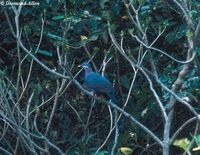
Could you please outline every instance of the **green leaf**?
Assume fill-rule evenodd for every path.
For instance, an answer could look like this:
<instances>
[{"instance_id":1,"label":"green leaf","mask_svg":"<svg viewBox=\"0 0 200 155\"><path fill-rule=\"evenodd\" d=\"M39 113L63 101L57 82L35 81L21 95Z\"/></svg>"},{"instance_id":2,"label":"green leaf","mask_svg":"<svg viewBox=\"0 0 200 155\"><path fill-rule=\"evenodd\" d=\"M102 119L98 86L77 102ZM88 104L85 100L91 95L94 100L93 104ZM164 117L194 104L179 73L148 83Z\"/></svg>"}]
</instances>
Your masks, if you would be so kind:
<instances>
[{"instance_id":1,"label":"green leaf","mask_svg":"<svg viewBox=\"0 0 200 155\"><path fill-rule=\"evenodd\" d=\"M200 47L196 47L196 51L199 56L200 54Z\"/></svg>"},{"instance_id":2,"label":"green leaf","mask_svg":"<svg viewBox=\"0 0 200 155\"><path fill-rule=\"evenodd\" d=\"M80 36L80 37L82 41L87 40L88 40L88 37L83 35Z\"/></svg>"},{"instance_id":3,"label":"green leaf","mask_svg":"<svg viewBox=\"0 0 200 155\"><path fill-rule=\"evenodd\" d=\"M28 34L32 33L31 32L31 28L28 26L26 25L22 28L24 28L24 31Z\"/></svg>"},{"instance_id":4,"label":"green leaf","mask_svg":"<svg viewBox=\"0 0 200 155\"><path fill-rule=\"evenodd\" d=\"M82 19L78 17L74 16L70 16L72 17L66 18L68 22L69 21L73 23L77 23L81 21L82 21Z\"/></svg>"},{"instance_id":5,"label":"green leaf","mask_svg":"<svg viewBox=\"0 0 200 155\"><path fill-rule=\"evenodd\" d=\"M99 35L98 33L95 33L91 35L89 39L90 41L94 41L98 39Z\"/></svg>"},{"instance_id":6,"label":"green leaf","mask_svg":"<svg viewBox=\"0 0 200 155\"><path fill-rule=\"evenodd\" d=\"M170 27L171 26L175 25L177 22L168 20L166 20L162 23L165 25Z\"/></svg>"},{"instance_id":7,"label":"green leaf","mask_svg":"<svg viewBox=\"0 0 200 155\"><path fill-rule=\"evenodd\" d=\"M111 12L109 11L102 11L102 18L108 20L112 19L111 18Z\"/></svg>"},{"instance_id":8,"label":"green leaf","mask_svg":"<svg viewBox=\"0 0 200 155\"><path fill-rule=\"evenodd\" d=\"M163 107L167 110L170 110L172 106L169 104L167 104Z\"/></svg>"},{"instance_id":9,"label":"green leaf","mask_svg":"<svg viewBox=\"0 0 200 155\"><path fill-rule=\"evenodd\" d=\"M51 52L44 50L40 50L40 49L36 52L46 56L52 57L53 56Z\"/></svg>"},{"instance_id":10,"label":"green leaf","mask_svg":"<svg viewBox=\"0 0 200 155\"><path fill-rule=\"evenodd\" d=\"M100 151L96 154L99 155L108 155L108 151Z\"/></svg>"},{"instance_id":11,"label":"green leaf","mask_svg":"<svg viewBox=\"0 0 200 155\"><path fill-rule=\"evenodd\" d=\"M133 149L132 149L128 147L122 147L118 149L125 155L131 155L133 153Z\"/></svg>"},{"instance_id":12,"label":"green leaf","mask_svg":"<svg viewBox=\"0 0 200 155\"><path fill-rule=\"evenodd\" d=\"M124 35L124 31L121 31L120 36L123 37Z\"/></svg>"},{"instance_id":13,"label":"green leaf","mask_svg":"<svg viewBox=\"0 0 200 155\"><path fill-rule=\"evenodd\" d=\"M189 31L187 31L186 36L190 38L192 38L193 34L193 32Z\"/></svg>"},{"instance_id":14,"label":"green leaf","mask_svg":"<svg viewBox=\"0 0 200 155\"><path fill-rule=\"evenodd\" d=\"M57 35L50 33L47 34L47 35L49 38L61 41L64 41L65 39Z\"/></svg>"},{"instance_id":15,"label":"green leaf","mask_svg":"<svg viewBox=\"0 0 200 155\"><path fill-rule=\"evenodd\" d=\"M60 20L65 18L65 16L61 15L57 15L59 16L53 16L52 19L55 20Z\"/></svg>"},{"instance_id":16,"label":"green leaf","mask_svg":"<svg viewBox=\"0 0 200 155\"><path fill-rule=\"evenodd\" d=\"M121 6L117 3L114 1L110 1L110 4L112 12L116 15L119 15L120 13Z\"/></svg>"},{"instance_id":17,"label":"green leaf","mask_svg":"<svg viewBox=\"0 0 200 155\"><path fill-rule=\"evenodd\" d=\"M195 11L197 10L192 10L190 11L189 12L189 16L192 17L199 12Z\"/></svg>"},{"instance_id":18,"label":"green leaf","mask_svg":"<svg viewBox=\"0 0 200 155\"><path fill-rule=\"evenodd\" d=\"M195 141L195 143L198 145L196 146L200 146L200 135L197 135L193 137Z\"/></svg>"},{"instance_id":19,"label":"green leaf","mask_svg":"<svg viewBox=\"0 0 200 155\"><path fill-rule=\"evenodd\" d=\"M144 117L148 110L148 107L146 108L142 111L141 116Z\"/></svg>"},{"instance_id":20,"label":"green leaf","mask_svg":"<svg viewBox=\"0 0 200 155\"><path fill-rule=\"evenodd\" d=\"M109 2L109 0L102 0L100 1L99 2L100 6L103 10L105 6L104 3Z\"/></svg>"},{"instance_id":21,"label":"green leaf","mask_svg":"<svg viewBox=\"0 0 200 155\"><path fill-rule=\"evenodd\" d=\"M193 136L192 134L192 138L193 137L195 142L197 146L198 147L195 147L191 150L195 151L199 151L200 149L200 135Z\"/></svg>"},{"instance_id":22,"label":"green leaf","mask_svg":"<svg viewBox=\"0 0 200 155\"><path fill-rule=\"evenodd\" d=\"M186 33L186 29L185 26L181 25L178 29L177 33L176 34L176 39L180 39L183 35L184 37Z\"/></svg>"},{"instance_id":23,"label":"green leaf","mask_svg":"<svg viewBox=\"0 0 200 155\"><path fill-rule=\"evenodd\" d=\"M171 43L175 40L176 36L175 38L176 35L175 32L171 32L167 34L166 37L166 41L170 43Z\"/></svg>"},{"instance_id":24,"label":"green leaf","mask_svg":"<svg viewBox=\"0 0 200 155\"><path fill-rule=\"evenodd\" d=\"M134 28L130 28L132 29L128 29L128 33L131 34L133 34L134 30Z\"/></svg>"},{"instance_id":25,"label":"green leaf","mask_svg":"<svg viewBox=\"0 0 200 155\"><path fill-rule=\"evenodd\" d=\"M173 145L181 148L185 150L186 151L188 151L189 146L191 142L186 138L182 138L184 139L175 140L175 143L174 141Z\"/></svg>"},{"instance_id":26,"label":"green leaf","mask_svg":"<svg viewBox=\"0 0 200 155\"><path fill-rule=\"evenodd\" d=\"M121 80L122 86L123 86L128 89L129 89L130 85L130 81L129 76L128 74L124 75L123 75L120 80Z\"/></svg>"},{"instance_id":27,"label":"green leaf","mask_svg":"<svg viewBox=\"0 0 200 155\"><path fill-rule=\"evenodd\" d=\"M6 73L5 70L0 70L0 78L1 78L5 77Z\"/></svg>"},{"instance_id":28,"label":"green leaf","mask_svg":"<svg viewBox=\"0 0 200 155\"><path fill-rule=\"evenodd\" d=\"M145 3L147 1L145 0L138 0L138 3L141 5Z\"/></svg>"}]
</instances>

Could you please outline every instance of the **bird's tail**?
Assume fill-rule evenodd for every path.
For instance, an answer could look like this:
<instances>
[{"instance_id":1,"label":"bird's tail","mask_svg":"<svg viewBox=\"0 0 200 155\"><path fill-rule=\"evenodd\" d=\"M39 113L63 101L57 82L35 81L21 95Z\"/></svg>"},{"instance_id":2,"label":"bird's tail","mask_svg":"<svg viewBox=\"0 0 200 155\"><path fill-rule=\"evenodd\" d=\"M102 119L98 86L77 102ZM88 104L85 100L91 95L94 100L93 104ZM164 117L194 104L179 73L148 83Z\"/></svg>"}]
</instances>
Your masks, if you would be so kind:
<instances>
[{"instance_id":1,"label":"bird's tail","mask_svg":"<svg viewBox=\"0 0 200 155\"><path fill-rule=\"evenodd\" d=\"M112 102L116 104L118 104L118 101L115 94L112 94L111 99Z\"/></svg>"},{"instance_id":2,"label":"bird's tail","mask_svg":"<svg viewBox=\"0 0 200 155\"><path fill-rule=\"evenodd\" d=\"M107 94L107 95L111 101L112 102L116 104L118 104L118 101L116 97L115 93L111 93L113 94Z\"/></svg>"}]
</instances>

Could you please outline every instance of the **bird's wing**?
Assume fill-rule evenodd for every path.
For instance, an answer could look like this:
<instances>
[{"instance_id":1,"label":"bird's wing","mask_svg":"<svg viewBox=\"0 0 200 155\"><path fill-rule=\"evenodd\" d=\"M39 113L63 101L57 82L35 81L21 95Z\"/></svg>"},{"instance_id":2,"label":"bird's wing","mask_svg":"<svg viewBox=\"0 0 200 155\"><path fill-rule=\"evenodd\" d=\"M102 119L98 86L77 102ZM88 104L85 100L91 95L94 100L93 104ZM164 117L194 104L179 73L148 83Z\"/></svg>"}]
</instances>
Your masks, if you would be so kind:
<instances>
[{"instance_id":1,"label":"bird's wing","mask_svg":"<svg viewBox=\"0 0 200 155\"><path fill-rule=\"evenodd\" d=\"M85 78L85 83L89 88L95 90L93 91L105 93L114 92L114 90L110 81L106 78L97 73L92 73L88 74Z\"/></svg>"}]
</instances>

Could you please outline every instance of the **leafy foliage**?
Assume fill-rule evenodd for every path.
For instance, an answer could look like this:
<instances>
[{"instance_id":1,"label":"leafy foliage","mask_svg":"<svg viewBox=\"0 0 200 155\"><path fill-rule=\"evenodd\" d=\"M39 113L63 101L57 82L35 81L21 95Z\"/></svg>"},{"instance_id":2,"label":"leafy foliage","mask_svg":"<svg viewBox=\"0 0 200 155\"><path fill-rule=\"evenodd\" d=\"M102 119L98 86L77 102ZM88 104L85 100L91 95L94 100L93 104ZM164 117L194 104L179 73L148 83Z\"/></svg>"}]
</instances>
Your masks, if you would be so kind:
<instances>
[{"instance_id":1,"label":"leafy foliage","mask_svg":"<svg viewBox=\"0 0 200 155\"><path fill-rule=\"evenodd\" d=\"M170 55L178 60L186 60L188 46L187 41L195 36L194 32L189 29L181 10L175 3L159 0L132 0L128 1L110 0L93 1L89 0L64 0L56 1L49 0L40 2L40 6L23 6L19 19L21 40L34 56L52 71L56 71L64 75L70 75L60 66L62 65L70 70L71 75L76 75L79 71L77 65L92 58L91 63L96 71L103 71L106 76L113 81L119 101L125 103L128 95L126 111L143 124L159 138L163 140L164 121L156 98L151 89L148 81L142 72L134 70L127 60L122 56L110 37L108 29L108 22L117 42L122 44L128 57L139 66L143 67L152 81L152 85L168 113L171 109L169 101L172 94L165 90L157 83L152 74L152 68L149 60L153 58L159 79L167 87L171 89L184 65L176 62L166 55ZM91 98L84 95L67 79L59 78L43 68L36 62L21 48L10 30L9 23L6 17L5 9L10 19L10 24L15 25L14 13L11 6L0 7L1 18L0 49L0 89L1 97L0 120L1 146L11 152L22 154L31 153L18 140L20 136L9 124L15 126L11 122L7 123L2 116L9 117L9 106L16 124L36 135L40 135L39 130L51 142L66 154L73 155L93 155L104 142L110 130L110 114L106 105L97 103L93 105ZM117 148L125 149L126 154L139 154L143 151L147 154L162 154L159 144L154 145L154 139L143 131L135 123L131 123L123 116L119 122L119 139ZM196 56L190 68L183 85L177 95L188 102L199 113L200 87L200 66L199 62L200 48L198 37L195 43ZM192 117L191 113L177 103L174 107L175 114L170 131L174 132L185 122ZM195 0L188 0L190 8L188 14L192 21L192 27L196 27L200 18L200 2ZM181 132L179 140L175 140L174 145L188 151L190 133L194 132L195 126L193 123L191 128L186 129ZM139 29L145 30L147 42L154 47L163 50L165 54L149 49L138 42L132 35L138 35L140 40L145 39ZM95 155L109 155L113 146L114 134L113 133L100 151ZM35 142L39 146L45 147L46 142L34 137ZM134 19L138 15L140 27L135 26L130 14ZM47 130L55 102L55 111L49 129ZM44 26L41 43L38 49L42 28L42 18L44 22ZM56 153L56 148L48 148L51 155ZM75 78L82 83L83 79L82 73ZM194 136L195 142L199 148L199 136ZM128 10L127 6L132 5L139 10ZM172 154L182 152L172 147ZM135 75L136 76L131 91L129 90ZM36 121L38 130L33 122ZM108 62L105 67L103 62ZM158 39L154 42L159 34Z\"/></svg>"}]
</instances>

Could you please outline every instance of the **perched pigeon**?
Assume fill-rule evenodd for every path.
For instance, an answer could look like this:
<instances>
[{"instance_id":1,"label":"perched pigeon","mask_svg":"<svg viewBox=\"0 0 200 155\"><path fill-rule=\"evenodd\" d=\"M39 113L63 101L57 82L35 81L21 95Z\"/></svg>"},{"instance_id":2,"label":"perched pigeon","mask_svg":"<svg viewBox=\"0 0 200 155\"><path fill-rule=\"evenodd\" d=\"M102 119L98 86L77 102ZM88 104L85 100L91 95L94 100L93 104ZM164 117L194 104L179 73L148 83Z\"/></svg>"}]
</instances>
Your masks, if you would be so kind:
<instances>
[{"instance_id":1,"label":"perched pigeon","mask_svg":"<svg viewBox=\"0 0 200 155\"><path fill-rule=\"evenodd\" d=\"M115 91L113 87L111 82L106 78L97 73L94 72L91 67L89 63L85 62L80 65L85 71L84 83L86 87L89 91L93 91L95 93L101 93L106 95L111 101L112 102L116 104L118 103L115 93Z\"/></svg>"}]
</instances>

